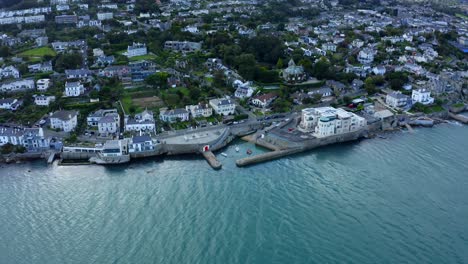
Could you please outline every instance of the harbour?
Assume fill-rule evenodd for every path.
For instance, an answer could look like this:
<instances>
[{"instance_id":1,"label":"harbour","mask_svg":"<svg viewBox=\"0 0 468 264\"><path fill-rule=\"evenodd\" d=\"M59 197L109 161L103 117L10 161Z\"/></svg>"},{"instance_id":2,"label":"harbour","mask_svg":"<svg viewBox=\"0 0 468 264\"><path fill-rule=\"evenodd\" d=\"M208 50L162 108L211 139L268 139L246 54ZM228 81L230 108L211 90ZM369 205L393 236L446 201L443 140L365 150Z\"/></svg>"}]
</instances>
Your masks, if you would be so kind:
<instances>
[{"instance_id":1,"label":"harbour","mask_svg":"<svg viewBox=\"0 0 468 264\"><path fill-rule=\"evenodd\" d=\"M0 263L7 263L150 263L246 263L251 262L274 263L306 263L312 260L323 263L345 259L351 262L376 263L384 259L392 263L409 262L464 263L468 258L466 252L468 231L465 227L468 209L466 203L467 170L466 155L467 146L466 136L468 127L454 123L437 125L430 129L414 127L414 133L403 131L387 132L384 139L378 138L332 145L270 161L266 164L239 168L234 162L247 156L246 151L250 149L253 156L268 153L268 149L237 139L221 150L229 156L217 158L224 164L220 170L213 170L200 155L192 154L136 159L130 163L110 166L47 165L42 161L5 165L0 170L0 231L6 243L0 243Z\"/></svg>"}]
</instances>

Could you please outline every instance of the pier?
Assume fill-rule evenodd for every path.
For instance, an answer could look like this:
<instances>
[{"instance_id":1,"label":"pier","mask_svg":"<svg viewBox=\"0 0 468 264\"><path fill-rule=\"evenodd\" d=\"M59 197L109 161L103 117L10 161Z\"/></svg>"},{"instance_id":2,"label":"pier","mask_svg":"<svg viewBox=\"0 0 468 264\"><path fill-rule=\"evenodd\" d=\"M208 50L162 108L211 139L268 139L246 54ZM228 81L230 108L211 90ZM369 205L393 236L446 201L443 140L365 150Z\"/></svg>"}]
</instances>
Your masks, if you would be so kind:
<instances>
[{"instance_id":1,"label":"pier","mask_svg":"<svg viewBox=\"0 0 468 264\"><path fill-rule=\"evenodd\" d=\"M298 153L303 151L303 149L298 148L294 148L292 149L280 150L264 153L250 157L243 158L236 161L236 165L240 167L246 166L263 162L269 161L283 157L289 155Z\"/></svg>"},{"instance_id":2,"label":"pier","mask_svg":"<svg viewBox=\"0 0 468 264\"><path fill-rule=\"evenodd\" d=\"M202 154L212 168L217 170L221 169L222 165L221 162L218 161L216 157L213 153L214 152L208 151L203 151Z\"/></svg>"}]
</instances>

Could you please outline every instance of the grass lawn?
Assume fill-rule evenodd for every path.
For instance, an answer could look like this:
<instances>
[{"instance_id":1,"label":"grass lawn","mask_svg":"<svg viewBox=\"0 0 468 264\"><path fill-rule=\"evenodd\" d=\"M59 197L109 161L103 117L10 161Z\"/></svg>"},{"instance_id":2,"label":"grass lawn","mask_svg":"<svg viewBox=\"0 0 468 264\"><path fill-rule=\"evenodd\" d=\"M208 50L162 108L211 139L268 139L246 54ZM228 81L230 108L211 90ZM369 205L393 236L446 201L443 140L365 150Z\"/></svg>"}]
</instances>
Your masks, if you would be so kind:
<instances>
[{"instance_id":1,"label":"grass lawn","mask_svg":"<svg viewBox=\"0 0 468 264\"><path fill-rule=\"evenodd\" d=\"M37 48L25 51L19 54L21 57L40 58L41 58L47 55L52 56L56 56L56 53L52 48L48 47L39 47L41 48Z\"/></svg>"},{"instance_id":2,"label":"grass lawn","mask_svg":"<svg viewBox=\"0 0 468 264\"><path fill-rule=\"evenodd\" d=\"M130 112L130 108L131 108L133 104L132 99L132 97L128 95L121 97L121 102L123 107L126 114L129 114Z\"/></svg>"},{"instance_id":3,"label":"grass lawn","mask_svg":"<svg viewBox=\"0 0 468 264\"><path fill-rule=\"evenodd\" d=\"M131 57L130 56L129 61L133 61L146 60L154 60L158 57L156 55L152 54L148 54L146 55Z\"/></svg>"}]
</instances>

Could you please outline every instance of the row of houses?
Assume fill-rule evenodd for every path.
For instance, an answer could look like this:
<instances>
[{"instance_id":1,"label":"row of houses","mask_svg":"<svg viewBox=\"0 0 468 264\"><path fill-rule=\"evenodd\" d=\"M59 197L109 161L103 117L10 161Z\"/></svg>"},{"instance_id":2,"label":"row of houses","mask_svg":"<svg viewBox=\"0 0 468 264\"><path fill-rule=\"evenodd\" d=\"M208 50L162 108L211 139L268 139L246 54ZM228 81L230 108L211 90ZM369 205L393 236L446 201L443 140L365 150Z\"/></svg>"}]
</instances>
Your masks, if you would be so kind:
<instances>
[{"instance_id":1,"label":"row of houses","mask_svg":"<svg viewBox=\"0 0 468 264\"><path fill-rule=\"evenodd\" d=\"M226 116L235 114L236 103L232 99L220 98L218 99L211 99L208 104L202 103L195 105L188 105L184 110L183 108L177 109L160 109L160 120L171 123L179 121L189 121L190 117L194 118L203 117L208 117L213 115L213 112L219 115Z\"/></svg>"}]
</instances>

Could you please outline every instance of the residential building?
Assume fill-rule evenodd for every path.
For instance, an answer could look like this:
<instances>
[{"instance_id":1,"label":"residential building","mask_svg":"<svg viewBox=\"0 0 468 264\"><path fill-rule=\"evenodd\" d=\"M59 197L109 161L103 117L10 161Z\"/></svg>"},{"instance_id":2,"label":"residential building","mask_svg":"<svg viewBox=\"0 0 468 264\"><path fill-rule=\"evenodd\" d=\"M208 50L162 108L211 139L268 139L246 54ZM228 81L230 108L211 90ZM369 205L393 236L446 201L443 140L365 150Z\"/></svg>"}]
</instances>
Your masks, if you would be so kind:
<instances>
[{"instance_id":1,"label":"residential building","mask_svg":"<svg viewBox=\"0 0 468 264\"><path fill-rule=\"evenodd\" d=\"M337 46L336 44L332 43L326 43L322 44L322 50L327 51L336 52Z\"/></svg>"},{"instance_id":2,"label":"residential building","mask_svg":"<svg viewBox=\"0 0 468 264\"><path fill-rule=\"evenodd\" d=\"M235 111L236 106L235 101L228 99L213 99L209 101L210 106L212 107L216 114L223 115L223 116L232 115L236 112Z\"/></svg>"},{"instance_id":3,"label":"residential building","mask_svg":"<svg viewBox=\"0 0 468 264\"><path fill-rule=\"evenodd\" d=\"M76 24L78 21L78 17L75 15L58 15L60 16L55 16L55 23L58 24Z\"/></svg>"},{"instance_id":4,"label":"residential building","mask_svg":"<svg viewBox=\"0 0 468 264\"><path fill-rule=\"evenodd\" d=\"M252 98L251 103L252 104L258 107L265 108L267 107L278 97L277 94L273 93L266 93L268 94L259 95Z\"/></svg>"},{"instance_id":5,"label":"residential building","mask_svg":"<svg viewBox=\"0 0 468 264\"><path fill-rule=\"evenodd\" d=\"M355 114L344 110L331 107L320 107L318 108L307 108L302 110L301 122L299 126L300 129L306 132L312 132L314 136L320 138L343 134L351 132L355 132L367 128L367 123L366 119Z\"/></svg>"},{"instance_id":6,"label":"residential building","mask_svg":"<svg viewBox=\"0 0 468 264\"><path fill-rule=\"evenodd\" d=\"M212 115L213 110L208 104L200 103L196 105L190 105L186 106L186 110L189 111L193 118L204 117L208 117Z\"/></svg>"},{"instance_id":7,"label":"residential building","mask_svg":"<svg viewBox=\"0 0 468 264\"><path fill-rule=\"evenodd\" d=\"M101 109L92 113L87 116L87 125L91 127L97 127L99 123L100 119L101 119L106 116L110 116L119 121L120 124L120 117L118 113L117 109Z\"/></svg>"},{"instance_id":8,"label":"residential building","mask_svg":"<svg viewBox=\"0 0 468 264\"><path fill-rule=\"evenodd\" d=\"M33 73L44 72L49 72L53 71L52 62L50 61L46 61L48 62L33 64L28 66L28 68L29 72Z\"/></svg>"},{"instance_id":9,"label":"residential building","mask_svg":"<svg viewBox=\"0 0 468 264\"><path fill-rule=\"evenodd\" d=\"M34 95L34 103L39 106L49 106L50 103L54 101L55 101L56 97L54 96L38 95Z\"/></svg>"},{"instance_id":10,"label":"residential building","mask_svg":"<svg viewBox=\"0 0 468 264\"><path fill-rule=\"evenodd\" d=\"M44 136L43 129L41 128L32 128L16 127L12 127L0 126L0 147L6 144L19 145L25 147L27 151L33 152L38 151L42 149L48 149L50 146L50 140Z\"/></svg>"},{"instance_id":11,"label":"residential building","mask_svg":"<svg viewBox=\"0 0 468 264\"><path fill-rule=\"evenodd\" d=\"M189 119L189 112L185 109L173 109L171 110L163 108L161 109L160 110L160 120L167 122L172 123L179 121L188 121Z\"/></svg>"},{"instance_id":12,"label":"residential building","mask_svg":"<svg viewBox=\"0 0 468 264\"><path fill-rule=\"evenodd\" d=\"M130 117L131 116L126 116L124 121L125 125L125 131L139 131L150 132L154 132L156 131L156 127L154 119L154 115L152 111L151 111L146 110L141 113L135 115L134 118Z\"/></svg>"},{"instance_id":13,"label":"residential building","mask_svg":"<svg viewBox=\"0 0 468 264\"><path fill-rule=\"evenodd\" d=\"M90 70L86 69L71 69L69 70L65 70L65 74L67 79L84 79L90 77L92 73Z\"/></svg>"},{"instance_id":14,"label":"residential building","mask_svg":"<svg viewBox=\"0 0 468 264\"><path fill-rule=\"evenodd\" d=\"M45 91L49 88L51 83L50 80L51 79L39 79L39 81L38 79L36 83L37 87L37 90L40 91Z\"/></svg>"},{"instance_id":15,"label":"residential building","mask_svg":"<svg viewBox=\"0 0 468 264\"><path fill-rule=\"evenodd\" d=\"M115 134L119 132L120 122L120 118L118 114L116 115L107 115L99 119L98 124L98 129L99 135L103 136L107 136Z\"/></svg>"},{"instance_id":16,"label":"residential building","mask_svg":"<svg viewBox=\"0 0 468 264\"><path fill-rule=\"evenodd\" d=\"M373 62L374 58L374 51L368 48L363 48L359 53L357 58L360 63L365 64L369 64Z\"/></svg>"},{"instance_id":17,"label":"residential building","mask_svg":"<svg viewBox=\"0 0 468 264\"><path fill-rule=\"evenodd\" d=\"M134 136L129 143L129 153L133 153L146 152L154 151L155 148L155 144L149 135L142 135L140 136Z\"/></svg>"},{"instance_id":18,"label":"residential building","mask_svg":"<svg viewBox=\"0 0 468 264\"><path fill-rule=\"evenodd\" d=\"M84 85L80 83L82 82L66 82L65 87L65 96L70 97L77 97L83 94L84 94L85 90Z\"/></svg>"},{"instance_id":19,"label":"residential building","mask_svg":"<svg viewBox=\"0 0 468 264\"><path fill-rule=\"evenodd\" d=\"M4 99L0 99L0 109L10 110L15 111L22 105L22 102L23 101L12 98L8 98Z\"/></svg>"},{"instance_id":20,"label":"residential building","mask_svg":"<svg viewBox=\"0 0 468 264\"><path fill-rule=\"evenodd\" d=\"M12 78L16 79L20 78L20 73L18 69L13 66L7 66L5 67L0 69L0 79L5 78Z\"/></svg>"},{"instance_id":21,"label":"residential building","mask_svg":"<svg viewBox=\"0 0 468 264\"><path fill-rule=\"evenodd\" d=\"M111 12L101 12L97 13L97 19L100 20L100 21L113 19L113 13Z\"/></svg>"},{"instance_id":22,"label":"residential building","mask_svg":"<svg viewBox=\"0 0 468 264\"><path fill-rule=\"evenodd\" d=\"M390 106L395 108L399 107L403 107L407 105L409 100L409 97L405 95L400 92L393 92L389 94L387 94L386 99L386 104Z\"/></svg>"},{"instance_id":23,"label":"residential building","mask_svg":"<svg viewBox=\"0 0 468 264\"><path fill-rule=\"evenodd\" d=\"M386 68L383 66L377 66L373 68L372 71L375 75L385 75L386 71Z\"/></svg>"},{"instance_id":24,"label":"residential building","mask_svg":"<svg viewBox=\"0 0 468 264\"><path fill-rule=\"evenodd\" d=\"M306 77L303 66L297 66L293 60L291 59L288 64L288 67L284 70L283 71L282 75L284 80L288 82L295 83L304 81Z\"/></svg>"},{"instance_id":25,"label":"residential building","mask_svg":"<svg viewBox=\"0 0 468 264\"><path fill-rule=\"evenodd\" d=\"M50 123L50 127L53 129L57 129L61 130L65 132L69 132L73 131L76 127L77 125L77 121L78 111L70 111L62 110L50 114L49 117Z\"/></svg>"},{"instance_id":26,"label":"residential building","mask_svg":"<svg viewBox=\"0 0 468 264\"><path fill-rule=\"evenodd\" d=\"M199 42L178 41L166 41L163 48L175 51L188 52L196 51L201 49L201 43Z\"/></svg>"},{"instance_id":27,"label":"residential building","mask_svg":"<svg viewBox=\"0 0 468 264\"><path fill-rule=\"evenodd\" d=\"M131 57L142 56L147 55L147 49L146 44L138 43L133 43L133 45L132 46L128 46L127 51L125 54L126 56L130 58Z\"/></svg>"},{"instance_id":28,"label":"residential building","mask_svg":"<svg viewBox=\"0 0 468 264\"><path fill-rule=\"evenodd\" d=\"M251 85L252 85L252 82L243 82L239 80L235 80L233 83L233 87L236 88L234 95L237 98L249 98L253 95L254 91L254 90Z\"/></svg>"},{"instance_id":29,"label":"residential building","mask_svg":"<svg viewBox=\"0 0 468 264\"><path fill-rule=\"evenodd\" d=\"M430 96L431 94L431 92L429 90L423 89L412 90L412 100L413 104L416 103L421 103L425 105L431 104L434 103L434 98Z\"/></svg>"},{"instance_id":30,"label":"residential building","mask_svg":"<svg viewBox=\"0 0 468 264\"><path fill-rule=\"evenodd\" d=\"M30 79L25 79L21 80L13 81L7 83L3 83L0 87L0 91L5 92L14 92L27 90L31 90L35 89L35 84L34 80Z\"/></svg>"}]
</instances>

